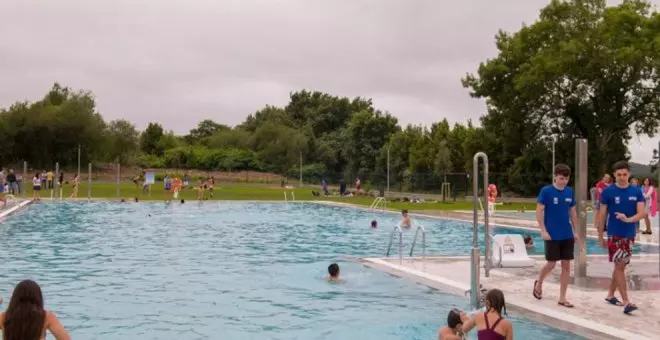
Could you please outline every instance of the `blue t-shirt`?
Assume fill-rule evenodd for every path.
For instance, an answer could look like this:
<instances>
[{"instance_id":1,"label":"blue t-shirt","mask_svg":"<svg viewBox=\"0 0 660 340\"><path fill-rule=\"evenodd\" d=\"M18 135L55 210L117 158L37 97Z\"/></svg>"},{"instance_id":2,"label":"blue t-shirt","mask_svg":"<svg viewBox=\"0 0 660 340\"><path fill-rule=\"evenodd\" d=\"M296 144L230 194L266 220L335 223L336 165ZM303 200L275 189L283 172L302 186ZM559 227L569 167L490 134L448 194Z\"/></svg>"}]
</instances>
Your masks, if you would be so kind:
<instances>
[{"instance_id":1,"label":"blue t-shirt","mask_svg":"<svg viewBox=\"0 0 660 340\"><path fill-rule=\"evenodd\" d=\"M639 188L631 185L625 188L620 188L615 185L611 185L602 192L600 203L607 206L607 226L608 235L621 237L634 238L636 234L636 227L637 223L627 223L616 218L616 213L622 213L627 217L631 217L637 214L637 202L645 203L643 195Z\"/></svg>"},{"instance_id":2,"label":"blue t-shirt","mask_svg":"<svg viewBox=\"0 0 660 340\"><path fill-rule=\"evenodd\" d=\"M566 187L562 190L558 189L553 185L546 185L540 192L536 203L544 205L544 222L546 229L552 240L566 240L574 238L573 230L570 219L570 209L575 206L574 194L572 188Z\"/></svg>"},{"instance_id":3,"label":"blue t-shirt","mask_svg":"<svg viewBox=\"0 0 660 340\"><path fill-rule=\"evenodd\" d=\"M168 190L171 188L171 178L167 176L164 179L164 187L167 191Z\"/></svg>"}]
</instances>

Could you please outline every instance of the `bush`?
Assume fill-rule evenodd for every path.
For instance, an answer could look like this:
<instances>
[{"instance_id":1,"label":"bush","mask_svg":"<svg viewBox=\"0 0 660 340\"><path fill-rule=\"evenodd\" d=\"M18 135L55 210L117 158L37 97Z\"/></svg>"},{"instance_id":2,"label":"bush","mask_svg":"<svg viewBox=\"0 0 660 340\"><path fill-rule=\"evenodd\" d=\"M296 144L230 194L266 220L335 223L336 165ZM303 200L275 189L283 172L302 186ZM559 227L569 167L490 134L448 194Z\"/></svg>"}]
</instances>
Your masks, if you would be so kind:
<instances>
[{"instance_id":1,"label":"bush","mask_svg":"<svg viewBox=\"0 0 660 340\"><path fill-rule=\"evenodd\" d=\"M308 183L320 183L325 178L328 182L328 171L323 164L310 164L302 166L302 172L303 182ZM289 170L286 177L293 178L300 178L300 167L294 167Z\"/></svg>"},{"instance_id":2,"label":"bush","mask_svg":"<svg viewBox=\"0 0 660 340\"><path fill-rule=\"evenodd\" d=\"M248 170L255 171L260 171L262 167L258 161L255 153L249 150L232 148L228 149L211 149L200 146L188 146L186 147L179 147L166 150L163 158L163 167L206 170L211 171L223 170L226 171L244 171Z\"/></svg>"}]
</instances>

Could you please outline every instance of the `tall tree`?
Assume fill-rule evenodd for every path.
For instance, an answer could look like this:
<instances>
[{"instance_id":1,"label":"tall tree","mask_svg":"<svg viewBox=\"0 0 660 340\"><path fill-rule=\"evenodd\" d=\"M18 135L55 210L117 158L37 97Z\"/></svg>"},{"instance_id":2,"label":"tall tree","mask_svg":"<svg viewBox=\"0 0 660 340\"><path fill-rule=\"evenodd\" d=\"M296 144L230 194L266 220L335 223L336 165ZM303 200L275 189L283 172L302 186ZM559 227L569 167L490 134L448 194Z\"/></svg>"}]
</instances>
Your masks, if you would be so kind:
<instances>
[{"instance_id":1,"label":"tall tree","mask_svg":"<svg viewBox=\"0 0 660 340\"><path fill-rule=\"evenodd\" d=\"M114 120L109 123L106 131L106 135L108 146L108 151L107 155L110 161L119 160L120 164L127 164L136 154L139 143L139 133L133 124L125 120Z\"/></svg>"},{"instance_id":2,"label":"tall tree","mask_svg":"<svg viewBox=\"0 0 660 340\"><path fill-rule=\"evenodd\" d=\"M146 129L142 133L140 137L140 149L144 152L148 154L153 154L158 156L162 156L165 150L159 145L160 141L164 134L164 130L162 126L158 123L149 123Z\"/></svg>"}]
</instances>

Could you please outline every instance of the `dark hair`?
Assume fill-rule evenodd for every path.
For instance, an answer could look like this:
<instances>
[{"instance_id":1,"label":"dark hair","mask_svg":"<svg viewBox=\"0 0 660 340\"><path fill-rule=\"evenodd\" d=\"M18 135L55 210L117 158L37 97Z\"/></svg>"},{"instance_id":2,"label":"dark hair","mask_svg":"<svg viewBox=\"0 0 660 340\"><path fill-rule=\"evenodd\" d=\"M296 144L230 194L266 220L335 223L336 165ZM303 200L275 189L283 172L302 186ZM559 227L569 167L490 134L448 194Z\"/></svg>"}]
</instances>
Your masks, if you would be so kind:
<instances>
[{"instance_id":1,"label":"dark hair","mask_svg":"<svg viewBox=\"0 0 660 340\"><path fill-rule=\"evenodd\" d=\"M339 273L339 268L338 264L334 263L330 265L329 264L328 269L329 275L332 277L336 277Z\"/></svg>"},{"instance_id":2,"label":"dark hair","mask_svg":"<svg viewBox=\"0 0 660 340\"><path fill-rule=\"evenodd\" d=\"M614 164L613 169L615 172L619 170L624 170L624 169L629 171L630 169L628 162L624 161L619 161Z\"/></svg>"},{"instance_id":3,"label":"dark hair","mask_svg":"<svg viewBox=\"0 0 660 340\"><path fill-rule=\"evenodd\" d=\"M532 241L532 237L529 235L525 235L524 238L524 243L526 244L531 242Z\"/></svg>"},{"instance_id":4,"label":"dark hair","mask_svg":"<svg viewBox=\"0 0 660 340\"><path fill-rule=\"evenodd\" d=\"M372 220L371 222L371 226L374 227L378 226L377 225L377 221L376 220Z\"/></svg>"},{"instance_id":5,"label":"dark hair","mask_svg":"<svg viewBox=\"0 0 660 340\"><path fill-rule=\"evenodd\" d=\"M24 280L17 285L14 290L8 307L5 313L4 327L3 334L3 340L12 340L41 339L46 317L46 313L44 306L42 291L37 283L31 280Z\"/></svg>"},{"instance_id":6,"label":"dark hair","mask_svg":"<svg viewBox=\"0 0 660 340\"><path fill-rule=\"evenodd\" d=\"M447 319L447 325L448 327L453 329L457 327L458 325L462 324L462 322L460 314L460 310L456 309L452 309L448 314Z\"/></svg>"},{"instance_id":7,"label":"dark hair","mask_svg":"<svg viewBox=\"0 0 660 340\"><path fill-rule=\"evenodd\" d=\"M402 215L404 213L408 213L408 210L407 209L403 209L402 211Z\"/></svg>"},{"instance_id":8,"label":"dark hair","mask_svg":"<svg viewBox=\"0 0 660 340\"><path fill-rule=\"evenodd\" d=\"M557 164L554 169L554 174L557 175L565 177L570 177L571 173L571 170L569 166L565 164Z\"/></svg>"},{"instance_id":9,"label":"dark hair","mask_svg":"<svg viewBox=\"0 0 660 340\"><path fill-rule=\"evenodd\" d=\"M649 185L653 186L651 185L653 185L653 181L650 177L646 177L642 182L643 185L646 180L650 181L649 182Z\"/></svg>"},{"instance_id":10,"label":"dark hair","mask_svg":"<svg viewBox=\"0 0 660 340\"><path fill-rule=\"evenodd\" d=\"M504 295L502 291L498 289L490 289L486 295L486 301L488 305L488 311L492 310L496 311L499 315L506 315L506 308Z\"/></svg>"}]
</instances>

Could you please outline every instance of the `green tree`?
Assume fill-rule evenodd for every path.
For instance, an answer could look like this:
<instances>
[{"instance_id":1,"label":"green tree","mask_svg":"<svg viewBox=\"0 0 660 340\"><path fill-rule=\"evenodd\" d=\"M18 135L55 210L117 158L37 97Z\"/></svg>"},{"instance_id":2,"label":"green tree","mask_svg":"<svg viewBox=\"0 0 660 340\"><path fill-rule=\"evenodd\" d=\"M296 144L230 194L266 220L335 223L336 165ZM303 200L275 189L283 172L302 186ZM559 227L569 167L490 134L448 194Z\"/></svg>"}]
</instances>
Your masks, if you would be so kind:
<instances>
[{"instance_id":1,"label":"green tree","mask_svg":"<svg viewBox=\"0 0 660 340\"><path fill-rule=\"evenodd\" d=\"M114 120L109 123L106 130L107 146L107 155L110 161L118 160L122 164L128 164L136 154L139 143L139 133L133 124L125 120Z\"/></svg>"},{"instance_id":2,"label":"green tree","mask_svg":"<svg viewBox=\"0 0 660 340\"><path fill-rule=\"evenodd\" d=\"M388 113L372 112L367 110L363 110L353 115L344 131L344 139L345 143L343 147L346 152L346 157L348 162L348 166L353 176L364 177L371 174L375 171L376 158L382 147L387 141L389 137L401 129L397 124L397 119Z\"/></svg>"},{"instance_id":3,"label":"green tree","mask_svg":"<svg viewBox=\"0 0 660 340\"><path fill-rule=\"evenodd\" d=\"M185 136L185 140L190 144L200 144L207 145L210 138L212 136L216 133L222 131L228 131L232 129L226 125L216 123L212 120L207 120L200 121L196 128L190 130L189 134Z\"/></svg>"},{"instance_id":4,"label":"green tree","mask_svg":"<svg viewBox=\"0 0 660 340\"><path fill-rule=\"evenodd\" d=\"M163 148L160 144L161 139L164 134L164 130L162 126L158 123L149 123L146 129L142 133L140 137L140 148L143 152L147 154L151 154L159 156L163 155L165 150Z\"/></svg>"},{"instance_id":5,"label":"green tree","mask_svg":"<svg viewBox=\"0 0 660 340\"><path fill-rule=\"evenodd\" d=\"M487 99L488 114L482 121L486 133L499 139L500 145L496 167L501 170L510 166L539 140L549 149L550 135L556 135L559 140L588 139L593 167L592 177L602 174L613 162L627 157L625 144L631 139L631 131L652 136L657 132L660 119L660 71L660 15L651 12L648 2L639 0L628 0L617 6L607 7L605 0L574 0L570 1L553 1L541 11L540 19L514 34L500 32L495 40L500 55L481 64L476 75L468 75L464 80L464 85L472 90L472 96ZM572 159L573 148L568 148L565 159ZM548 161L542 163L543 172L549 173ZM530 183L531 187L537 187L538 183ZM521 171L537 171L530 168Z\"/></svg>"}]
</instances>

